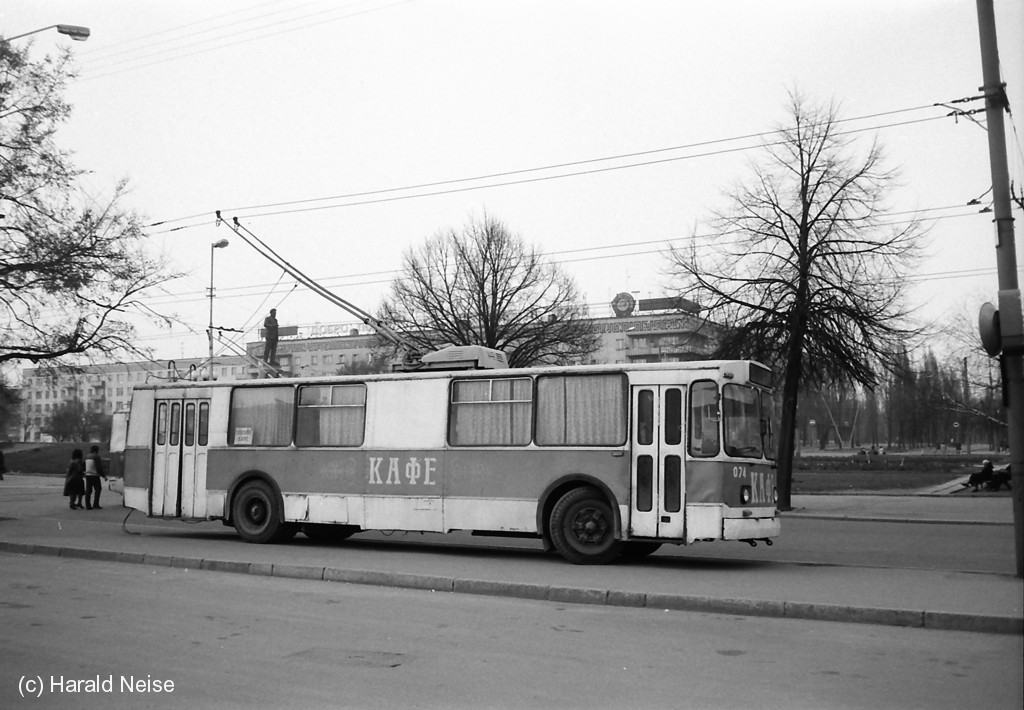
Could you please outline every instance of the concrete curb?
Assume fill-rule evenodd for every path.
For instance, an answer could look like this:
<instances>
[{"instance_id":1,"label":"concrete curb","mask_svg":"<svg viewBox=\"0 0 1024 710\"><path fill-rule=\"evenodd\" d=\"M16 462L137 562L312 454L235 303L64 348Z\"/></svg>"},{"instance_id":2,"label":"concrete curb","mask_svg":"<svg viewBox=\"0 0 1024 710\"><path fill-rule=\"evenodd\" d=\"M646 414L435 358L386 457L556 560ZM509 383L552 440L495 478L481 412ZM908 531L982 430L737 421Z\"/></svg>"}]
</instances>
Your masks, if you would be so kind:
<instances>
[{"instance_id":1,"label":"concrete curb","mask_svg":"<svg viewBox=\"0 0 1024 710\"><path fill-rule=\"evenodd\" d=\"M548 602L644 608L736 615L813 620L1000 634L1024 635L1024 619L1015 617L894 609L871 608L799 602L743 599L576 588L386 572L288 564L250 563L225 560L180 557L0 541L0 551L17 554L58 556L66 558L162 566L167 567L411 589L518 598Z\"/></svg>"},{"instance_id":2,"label":"concrete curb","mask_svg":"<svg viewBox=\"0 0 1024 710\"><path fill-rule=\"evenodd\" d=\"M834 514L808 513L789 511L781 512L781 517L790 518L859 522L907 524L944 525L987 526L1003 526L1012 527L1014 522L928 519L890 518L875 516L865 516Z\"/></svg>"}]
</instances>

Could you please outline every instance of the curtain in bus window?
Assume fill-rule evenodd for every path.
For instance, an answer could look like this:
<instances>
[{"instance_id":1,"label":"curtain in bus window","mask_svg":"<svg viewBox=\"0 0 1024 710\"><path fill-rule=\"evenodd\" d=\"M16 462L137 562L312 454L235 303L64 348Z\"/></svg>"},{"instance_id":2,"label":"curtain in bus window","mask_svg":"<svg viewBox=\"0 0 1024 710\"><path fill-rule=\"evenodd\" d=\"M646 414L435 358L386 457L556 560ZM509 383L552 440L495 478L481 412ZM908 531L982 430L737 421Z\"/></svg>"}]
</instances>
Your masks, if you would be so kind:
<instances>
[{"instance_id":1,"label":"curtain in bus window","mask_svg":"<svg viewBox=\"0 0 1024 710\"><path fill-rule=\"evenodd\" d=\"M708 381L697 381L691 387L688 447L689 455L701 457L718 455L719 450L719 419L718 388L716 383Z\"/></svg>"},{"instance_id":2,"label":"curtain in bus window","mask_svg":"<svg viewBox=\"0 0 1024 710\"><path fill-rule=\"evenodd\" d=\"M751 387L732 384L728 384L723 387L723 407L726 454L733 456L749 456L760 457L762 452L759 408L759 391Z\"/></svg>"},{"instance_id":3,"label":"curtain in bus window","mask_svg":"<svg viewBox=\"0 0 1024 710\"><path fill-rule=\"evenodd\" d=\"M276 446L288 446L291 442L291 429L294 400L294 389L287 386L236 388L232 396L229 431L229 443L235 445Z\"/></svg>"},{"instance_id":4,"label":"curtain in bus window","mask_svg":"<svg viewBox=\"0 0 1024 710\"><path fill-rule=\"evenodd\" d=\"M300 388L300 397L297 421L296 446L358 446L363 442L365 417L365 385L348 385L306 387Z\"/></svg>"},{"instance_id":5,"label":"curtain in bus window","mask_svg":"<svg viewBox=\"0 0 1024 710\"><path fill-rule=\"evenodd\" d=\"M532 413L532 392L531 381L527 378L509 378L511 379L462 380L453 382L450 418L450 443L455 446L524 445L529 444Z\"/></svg>"},{"instance_id":6,"label":"curtain in bus window","mask_svg":"<svg viewBox=\"0 0 1024 710\"><path fill-rule=\"evenodd\" d=\"M537 403L537 427L536 440L539 445L622 445L626 439L626 384L624 375L549 376L538 378Z\"/></svg>"}]
</instances>

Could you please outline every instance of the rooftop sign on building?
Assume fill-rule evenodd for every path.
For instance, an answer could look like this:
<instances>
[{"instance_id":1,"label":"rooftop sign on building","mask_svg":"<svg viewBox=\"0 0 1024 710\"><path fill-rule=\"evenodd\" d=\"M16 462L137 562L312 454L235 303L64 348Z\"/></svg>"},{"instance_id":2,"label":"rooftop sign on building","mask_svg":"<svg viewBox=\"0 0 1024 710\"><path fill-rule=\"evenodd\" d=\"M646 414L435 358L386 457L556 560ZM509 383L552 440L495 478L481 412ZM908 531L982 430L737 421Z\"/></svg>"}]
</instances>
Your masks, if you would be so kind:
<instances>
[{"instance_id":1,"label":"rooftop sign on building","mask_svg":"<svg viewBox=\"0 0 1024 710\"><path fill-rule=\"evenodd\" d=\"M611 304L615 317L624 318L631 316L635 310L642 311L679 311L694 314L700 312L700 305L688 299L680 297L668 297L648 299L641 299L638 303L629 292L621 292L615 296Z\"/></svg>"}]
</instances>

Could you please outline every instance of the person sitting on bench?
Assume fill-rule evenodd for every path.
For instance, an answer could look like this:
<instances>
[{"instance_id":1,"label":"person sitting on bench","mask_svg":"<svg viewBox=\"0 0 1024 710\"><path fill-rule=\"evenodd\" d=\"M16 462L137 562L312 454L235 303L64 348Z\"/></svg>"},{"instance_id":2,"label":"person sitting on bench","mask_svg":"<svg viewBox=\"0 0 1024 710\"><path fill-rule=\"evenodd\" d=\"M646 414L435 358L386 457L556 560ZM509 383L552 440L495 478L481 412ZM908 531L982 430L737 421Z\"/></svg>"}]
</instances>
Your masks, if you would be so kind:
<instances>
[{"instance_id":1,"label":"person sitting on bench","mask_svg":"<svg viewBox=\"0 0 1024 710\"><path fill-rule=\"evenodd\" d=\"M977 492L980 486L988 484L993 479L993 466L990 460L983 460L981 471L970 475L968 481L962 484L965 487L973 487L973 491Z\"/></svg>"},{"instance_id":2,"label":"person sitting on bench","mask_svg":"<svg viewBox=\"0 0 1024 710\"><path fill-rule=\"evenodd\" d=\"M1011 477L1011 467L1007 466L1005 471L993 472L990 480L986 482L985 486L986 490L993 491L999 491L1004 484L1008 490L1012 490L1010 481Z\"/></svg>"}]
</instances>

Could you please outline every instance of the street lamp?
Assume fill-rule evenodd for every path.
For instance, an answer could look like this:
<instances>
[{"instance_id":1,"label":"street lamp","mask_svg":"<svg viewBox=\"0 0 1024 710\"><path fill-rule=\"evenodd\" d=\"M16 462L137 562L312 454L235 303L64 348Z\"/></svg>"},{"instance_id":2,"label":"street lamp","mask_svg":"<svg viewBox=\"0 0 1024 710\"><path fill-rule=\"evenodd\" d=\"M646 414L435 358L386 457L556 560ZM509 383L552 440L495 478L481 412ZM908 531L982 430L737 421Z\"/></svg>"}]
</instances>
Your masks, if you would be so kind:
<instances>
[{"instance_id":1,"label":"street lamp","mask_svg":"<svg viewBox=\"0 0 1024 710\"><path fill-rule=\"evenodd\" d=\"M209 305L209 326L208 330L209 350L209 359L208 363L209 373L209 379L213 380L213 361L214 355L213 332L214 327L213 322L214 286L214 249L227 247L229 243L227 239L222 239L211 244L210 270Z\"/></svg>"},{"instance_id":2,"label":"street lamp","mask_svg":"<svg viewBox=\"0 0 1024 710\"><path fill-rule=\"evenodd\" d=\"M7 42L34 34L56 28L58 33L66 35L72 39L78 41L85 41L90 35L90 30L88 27L64 24L56 24L11 37L6 38Z\"/></svg>"}]
</instances>

